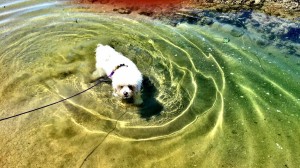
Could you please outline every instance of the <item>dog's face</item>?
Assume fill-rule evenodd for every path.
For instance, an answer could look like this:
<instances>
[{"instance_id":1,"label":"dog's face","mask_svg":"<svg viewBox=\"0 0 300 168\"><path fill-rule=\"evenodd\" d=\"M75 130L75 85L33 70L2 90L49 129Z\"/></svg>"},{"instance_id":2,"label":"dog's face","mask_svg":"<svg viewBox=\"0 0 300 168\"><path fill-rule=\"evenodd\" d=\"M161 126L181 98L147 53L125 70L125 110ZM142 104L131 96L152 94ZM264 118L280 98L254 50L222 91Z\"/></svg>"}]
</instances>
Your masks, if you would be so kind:
<instances>
[{"instance_id":1,"label":"dog's face","mask_svg":"<svg viewBox=\"0 0 300 168\"><path fill-rule=\"evenodd\" d=\"M115 89L115 93L119 96L124 99L127 99L132 98L136 90L136 87L133 85L117 85Z\"/></svg>"},{"instance_id":2,"label":"dog's face","mask_svg":"<svg viewBox=\"0 0 300 168\"><path fill-rule=\"evenodd\" d=\"M132 65L127 67L122 67L115 72L112 77L112 86L114 90L114 94L123 99L128 99L133 98L140 92L141 88L142 81L143 79L141 74L139 70Z\"/></svg>"}]
</instances>

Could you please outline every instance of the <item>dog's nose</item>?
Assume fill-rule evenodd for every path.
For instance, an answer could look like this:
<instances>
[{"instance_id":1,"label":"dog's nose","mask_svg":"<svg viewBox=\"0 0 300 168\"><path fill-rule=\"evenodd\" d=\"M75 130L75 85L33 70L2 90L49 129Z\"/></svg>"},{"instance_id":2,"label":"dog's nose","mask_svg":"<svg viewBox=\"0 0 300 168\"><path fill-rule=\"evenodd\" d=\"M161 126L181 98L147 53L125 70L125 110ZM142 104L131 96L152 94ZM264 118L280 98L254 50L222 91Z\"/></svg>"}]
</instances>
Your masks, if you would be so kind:
<instances>
[{"instance_id":1,"label":"dog's nose","mask_svg":"<svg viewBox=\"0 0 300 168\"><path fill-rule=\"evenodd\" d=\"M124 91L126 92L123 92L124 96L128 97L126 96L128 96L128 92Z\"/></svg>"}]
</instances>

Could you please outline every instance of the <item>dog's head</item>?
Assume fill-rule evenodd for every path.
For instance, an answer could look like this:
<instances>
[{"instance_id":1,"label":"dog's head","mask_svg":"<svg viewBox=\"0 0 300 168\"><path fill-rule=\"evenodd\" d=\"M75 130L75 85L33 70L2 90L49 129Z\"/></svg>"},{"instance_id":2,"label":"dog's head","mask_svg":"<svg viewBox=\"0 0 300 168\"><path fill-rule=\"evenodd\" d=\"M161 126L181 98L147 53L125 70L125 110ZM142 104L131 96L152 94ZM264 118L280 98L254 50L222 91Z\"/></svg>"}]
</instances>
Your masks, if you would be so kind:
<instances>
[{"instance_id":1,"label":"dog's head","mask_svg":"<svg viewBox=\"0 0 300 168\"><path fill-rule=\"evenodd\" d=\"M132 98L137 90L137 87L134 85L117 85L115 89L115 93L120 97L124 99L127 99Z\"/></svg>"},{"instance_id":2,"label":"dog's head","mask_svg":"<svg viewBox=\"0 0 300 168\"><path fill-rule=\"evenodd\" d=\"M124 99L128 99L133 97L136 93L140 92L142 83L142 77L141 73L137 70L133 69L123 70L125 69L118 71L112 76L112 83L114 90L115 93L120 97Z\"/></svg>"}]
</instances>

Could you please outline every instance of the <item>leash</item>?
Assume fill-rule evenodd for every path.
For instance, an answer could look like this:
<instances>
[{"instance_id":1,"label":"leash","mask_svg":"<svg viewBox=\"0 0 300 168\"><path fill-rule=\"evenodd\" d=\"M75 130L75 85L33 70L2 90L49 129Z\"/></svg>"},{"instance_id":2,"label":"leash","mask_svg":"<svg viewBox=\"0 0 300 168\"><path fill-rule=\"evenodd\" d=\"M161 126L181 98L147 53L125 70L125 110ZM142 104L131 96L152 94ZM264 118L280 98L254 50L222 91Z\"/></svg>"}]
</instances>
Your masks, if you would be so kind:
<instances>
[{"instance_id":1,"label":"leash","mask_svg":"<svg viewBox=\"0 0 300 168\"><path fill-rule=\"evenodd\" d=\"M101 141L99 141L99 143L90 151L81 164L79 168L82 168L84 164L93 153L99 148L110 134L117 128L117 124L120 120L127 112L126 110L125 112L120 115L115 122L114 127L108 132L107 133Z\"/></svg>"},{"instance_id":2,"label":"leash","mask_svg":"<svg viewBox=\"0 0 300 168\"><path fill-rule=\"evenodd\" d=\"M77 96L93 88L98 85L102 82L107 82L110 80L101 78L99 79L98 79L96 83L90 87L69 97L65 98L60 100L43 106L27 111L20 113L18 113L18 114L3 118L0 119L0 122L6 120L20 116L26 114L31 113L44 108L57 104L72 98Z\"/></svg>"}]
</instances>

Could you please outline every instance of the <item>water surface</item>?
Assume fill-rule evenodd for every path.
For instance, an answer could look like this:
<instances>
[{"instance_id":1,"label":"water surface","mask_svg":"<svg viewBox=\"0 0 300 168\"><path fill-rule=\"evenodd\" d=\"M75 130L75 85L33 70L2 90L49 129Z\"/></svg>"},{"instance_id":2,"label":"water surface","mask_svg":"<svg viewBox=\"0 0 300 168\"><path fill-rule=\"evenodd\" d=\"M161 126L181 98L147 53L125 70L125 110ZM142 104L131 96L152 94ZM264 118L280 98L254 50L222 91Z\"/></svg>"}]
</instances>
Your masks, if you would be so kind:
<instances>
[{"instance_id":1,"label":"water surface","mask_svg":"<svg viewBox=\"0 0 300 168\"><path fill-rule=\"evenodd\" d=\"M63 1L32 1L22 0L13 2L3 0L0 6L0 64L1 87L0 92L0 118L7 117L57 101L75 94L95 84L89 80L95 64L94 50L98 43L108 44L134 61L144 75L144 105L140 107L125 103L112 96L110 83L106 82L76 97L55 105L21 116L0 122L0 167L142 167L207 167L297 167L300 163L300 133L299 129L300 89L300 60L298 47L293 53L278 44L289 44L293 46L300 46L297 38L284 41L280 39L270 39L278 43L262 43L261 34L252 32L260 32L216 21L211 25L203 26L181 23L174 27L165 23L142 16L95 12L90 11L88 6L73 5ZM263 15L253 14L258 17Z\"/></svg>"}]
</instances>

